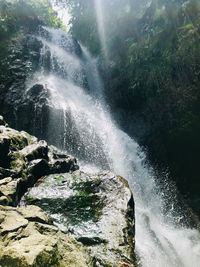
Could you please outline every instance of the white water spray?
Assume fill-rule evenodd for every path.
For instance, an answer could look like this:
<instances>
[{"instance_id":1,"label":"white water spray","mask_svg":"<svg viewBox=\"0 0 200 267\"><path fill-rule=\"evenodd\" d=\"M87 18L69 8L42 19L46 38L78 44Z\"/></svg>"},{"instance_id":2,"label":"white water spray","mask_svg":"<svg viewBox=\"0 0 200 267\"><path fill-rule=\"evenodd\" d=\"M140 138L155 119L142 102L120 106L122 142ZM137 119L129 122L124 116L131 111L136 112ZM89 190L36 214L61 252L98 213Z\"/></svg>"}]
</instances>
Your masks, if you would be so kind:
<instances>
[{"instance_id":1,"label":"white water spray","mask_svg":"<svg viewBox=\"0 0 200 267\"><path fill-rule=\"evenodd\" d=\"M51 37L48 43L42 39L43 45L41 56L44 60L46 51L51 54L51 70L47 75L42 69L33 82L45 84L50 91L51 95L51 100L55 110L62 110L63 117L64 131L63 137L67 150L74 152L75 156L81 159L82 164L89 164L97 166L99 170L108 168L128 179L131 189L133 190L136 208L136 250L138 257L140 266L145 267L200 267L200 233L195 229L191 229L180 222L184 220L184 214L178 212L174 213L173 209L178 210L176 203L171 202L170 193L164 191L157 185L152 170L145 163L145 155L141 150L137 143L125 133L119 129L113 121L111 116L98 96L103 90L101 80L96 68L92 72L91 67L94 63L87 52L83 50L82 60L64 50L62 47L60 35L55 32L57 31L45 28ZM85 73L86 73L89 89L88 91L80 86L81 82L80 73L83 69L82 67L88 59ZM166 200L171 208L166 209L165 204ZM61 69L60 72L55 69L55 65ZM73 143L68 141L73 139ZM58 123L54 120L54 124Z\"/></svg>"}]
</instances>

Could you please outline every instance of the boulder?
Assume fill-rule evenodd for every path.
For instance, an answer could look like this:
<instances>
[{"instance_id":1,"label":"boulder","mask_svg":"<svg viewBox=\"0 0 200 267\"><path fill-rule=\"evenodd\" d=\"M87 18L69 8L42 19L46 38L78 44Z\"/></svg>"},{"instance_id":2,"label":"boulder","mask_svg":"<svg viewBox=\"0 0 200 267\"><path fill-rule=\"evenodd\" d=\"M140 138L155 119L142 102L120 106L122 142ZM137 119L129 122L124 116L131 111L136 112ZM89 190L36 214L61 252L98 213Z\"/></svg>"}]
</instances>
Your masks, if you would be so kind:
<instances>
[{"instance_id":1,"label":"boulder","mask_svg":"<svg viewBox=\"0 0 200 267\"><path fill-rule=\"evenodd\" d=\"M61 229L67 233L71 233L77 240L87 247L97 266L133 266L134 258L134 203L132 194L126 180L119 176L106 172L94 175L76 171L77 172L62 174L55 174L47 176L40 180L36 186L30 189L28 193L25 197L25 201L29 204L37 205L44 209L50 216L56 225Z\"/></svg>"},{"instance_id":2,"label":"boulder","mask_svg":"<svg viewBox=\"0 0 200 267\"><path fill-rule=\"evenodd\" d=\"M9 153L10 144L10 140L9 138L5 136L0 134L0 150L1 154L0 161L0 167L8 167L9 163L8 153ZM0 128L0 132L1 134L1 130Z\"/></svg>"},{"instance_id":3,"label":"boulder","mask_svg":"<svg viewBox=\"0 0 200 267\"><path fill-rule=\"evenodd\" d=\"M48 147L46 142L42 140L37 143L26 146L26 147L19 152L29 161L37 159L44 159L48 160Z\"/></svg>"},{"instance_id":4,"label":"boulder","mask_svg":"<svg viewBox=\"0 0 200 267\"><path fill-rule=\"evenodd\" d=\"M0 179L2 179L6 177L12 177L16 175L16 172L13 170L9 169L5 169L1 167L0 168Z\"/></svg>"},{"instance_id":5,"label":"boulder","mask_svg":"<svg viewBox=\"0 0 200 267\"><path fill-rule=\"evenodd\" d=\"M45 141L38 141L37 138L30 135L24 131L20 132L5 126L0 126L0 179L4 179L0 183L0 204L16 206L22 195L26 192L27 188L33 186L39 178L49 174L71 172L77 170L78 168L77 162L75 158L59 152L53 147L49 147ZM8 182L8 176L10 180Z\"/></svg>"},{"instance_id":6,"label":"boulder","mask_svg":"<svg viewBox=\"0 0 200 267\"><path fill-rule=\"evenodd\" d=\"M29 141L27 137L28 136L25 136L24 132L22 133L11 128L3 126L0 126L0 140L8 140L9 145L10 146L6 148L10 150L8 151L16 151L22 149L26 146L27 146Z\"/></svg>"},{"instance_id":7,"label":"boulder","mask_svg":"<svg viewBox=\"0 0 200 267\"><path fill-rule=\"evenodd\" d=\"M34 180L36 181L36 179L48 174L50 172L50 168L47 160L43 159L35 159L37 160L33 160L29 163L28 168L28 172L30 177L31 176L35 178Z\"/></svg>"},{"instance_id":8,"label":"boulder","mask_svg":"<svg viewBox=\"0 0 200 267\"><path fill-rule=\"evenodd\" d=\"M50 166L50 173L63 173L67 172L74 171L78 170L79 168L78 166L75 158L69 156L62 159L58 159L51 161Z\"/></svg>"},{"instance_id":9,"label":"boulder","mask_svg":"<svg viewBox=\"0 0 200 267\"><path fill-rule=\"evenodd\" d=\"M68 266L73 267L88 267L92 266L92 260L86 250L70 236L62 233L58 229L58 228L50 224L47 216L40 208L32 206L17 208L12 208L0 206L0 265L6 267L42 267L46 266L51 267L64 267Z\"/></svg>"},{"instance_id":10,"label":"boulder","mask_svg":"<svg viewBox=\"0 0 200 267\"><path fill-rule=\"evenodd\" d=\"M75 171L79 169L76 158L75 158L64 153L58 150L57 149L56 147L52 146L50 146L49 149L49 158L50 174L56 173L60 173L71 172Z\"/></svg>"},{"instance_id":11,"label":"boulder","mask_svg":"<svg viewBox=\"0 0 200 267\"><path fill-rule=\"evenodd\" d=\"M5 202L8 206L8 204L13 205L17 205L18 199L18 193L20 181L21 180L20 178L15 180L14 180L10 177L8 177L1 180L0 181L0 196L5 198L2 198L2 201L6 199L6 202Z\"/></svg>"}]
</instances>

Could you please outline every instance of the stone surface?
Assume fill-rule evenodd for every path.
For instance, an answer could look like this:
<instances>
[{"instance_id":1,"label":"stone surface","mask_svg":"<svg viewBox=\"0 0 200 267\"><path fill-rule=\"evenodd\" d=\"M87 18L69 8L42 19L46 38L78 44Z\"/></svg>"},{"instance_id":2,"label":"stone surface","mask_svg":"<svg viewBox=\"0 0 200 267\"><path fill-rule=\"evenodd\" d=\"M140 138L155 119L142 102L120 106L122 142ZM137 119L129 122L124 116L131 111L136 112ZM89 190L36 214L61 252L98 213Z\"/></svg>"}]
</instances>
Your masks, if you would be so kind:
<instances>
[{"instance_id":1,"label":"stone surface","mask_svg":"<svg viewBox=\"0 0 200 267\"><path fill-rule=\"evenodd\" d=\"M26 146L22 151L21 149L21 154L29 161L37 159L41 159L41 158L49 160L48 159L48 147L46 142L44 141L39 141L38 143L32 144L28 146Z\"/></svg>"},{"instance_id":2,"label":"stone surface","mask_svg":"<svg viewBox=\"0 0 200 267\"><path fill-rule=\"evenodd\" d=\"M133 267L135 262L134 255L134 203L132 194L126 180L109 172L90 174L80 172L75 158L59 151L54 147L49 147L45 141L41 141L25 132L20 132L10 128L6 124L0 127L0 236L0 266L5 267L67 267L83 267L87 266L100 267ZM10 206L17 206L22 196L27 192L28 188L30 189L20 203L29 206L15 208ZM50 217L40 209L42 208L47 212Z\"/></svg>"},{"instance_id":3,"label":"stone surface","mask_svg":"<svg viewBox=\"0 0 200 267\"><path fill-rule=\"evenodd\" d=\"M6 126L6 123L3 117L4 116L0 116L0 126Z\"/></svg>"},{"instance_id":4,"label":"stone surface","mask_svg":"<svg viewBox=\"0 0 200 267\"><path fill-rule=\"evenodd\" d=\"M48 267L88 267L92 266L92 260L85 249L70 236L62 233L54 226L48 224L48 217L37 207L32 206L22 207L18 209L0 206L0 266L5 267ZM43 223L37 221L38 219L43 220Z\"/></svg>"},{"instance_id":5,"label":"stone surface","mask_svg":"<svg viewBox=\"0 0 200 267\"><path fill-rule=\"evenodd\" d=\"M23 131L20 132L10 128L6 124L0 127L0 197L0 203L6 205L11 205L16 206L22 195L26 192L27 188L33 186L38 179L43 176L48 174L70 172L78 169L76 159L68 155L58 153L54 147L49 147L45 141L39 141L34 137Z\"/></svg>"},{"instance_id":6,"label":"stone surface","mask_svg":"<svg viewBox=\"0 0 200 267\"><path fill-rule=\"evenodd\" d=\"M65 232L69 232L80 242L89 249L91 255L94 259L96 266L131 266L134 260L134 204L132 195L126 180L119 176L107 172L94 175L88 174L78 171L72 173L51 175L39 180L37 185L29 191L25 198L27 202L42 207L51 217L56 225Z\"/></svg>"}]
</instances>

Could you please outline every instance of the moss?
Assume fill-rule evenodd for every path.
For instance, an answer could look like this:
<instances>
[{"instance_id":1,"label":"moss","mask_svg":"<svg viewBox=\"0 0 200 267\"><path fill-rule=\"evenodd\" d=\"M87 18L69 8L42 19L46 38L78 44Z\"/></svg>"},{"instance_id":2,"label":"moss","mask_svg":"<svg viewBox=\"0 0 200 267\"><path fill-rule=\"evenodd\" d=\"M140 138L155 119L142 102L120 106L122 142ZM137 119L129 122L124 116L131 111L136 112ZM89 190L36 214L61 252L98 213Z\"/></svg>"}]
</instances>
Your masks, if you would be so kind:
<instances>
[{"instance_id":1,"label":"moss","mask_svg":"<svg viewBox=\"0 0 200 267\"><path fill-rule=\"evenodd\" d=\"M59 256L59 252L57 246L54 249L54 250L49 253L48 251L44 251L37 257L36 261L33 265L33 267L44 267L48 266L55 267L59 267L59 261L61 257Z\"/></svg>"},{"instance_id":2,"label":"moss","mask_svg":"<svg viewBox=\"0 0 200 267\"><path fill-rule=\"evenodd\" d=\"M21 152L15 152L10 155L10 168L14 170L14 171L18 173L22 179L26 180L27 176L27 163L24 157L19 153Z\"/></svg>"},{"instance_id":3,"label":"moss","mask_svg":"<svg viewBox=\"0 0 200 267\"><path fill-rule=\"evenodd\" d=\"M20 134L19 136L15 136L11 137L11 146L10 146L12 150L20 150L24 148L27 144L27 142Z\"/></svg>"},{"instance_id":4,"label":"moss","mask_svg":"<svg viewBox=\"0 0 200 267\"><path fill-rule=\"evenodd\" d=\"M52 215L55 214L59 214L66 218L67 218L69 224L74 225L81 225L81 223L91 221L95 222L99 220L99 219L102 214L102 210L104 205L98 196L94 195L89 196L79 195L75 195L77 196L73 196L66 199L58 198L51 199L47 198L39 199L34 199L34 197L35 196L26 198L27 203L36 205L40 207L50 214Z\"/></svg>"},{"instance_id":5,"label":"moss","mask_svg":"<svg viewBox=\"0 0 200 267\"><path fill-rule=\"evenodd\" d=\"M100 184L101 182L100 178L97 177L97 178L91 181L81 182L78 183L74 182L72 186L78 193L79 195L86 196L86 197L90 195L91 194L97 193L96 192L97 188Z\"/></svg>"},{"instance_id":6,"label":"moss","mask_svg":"<svg viewBox=\"0 0 200 267\"><path fill-rule=\"evenodd\" d=\"M56 181L57 186L58 185L62 185L65 179L66 178L62 175L57 175L59 176L55 176L54 178Z\"/></svg>"}]
</instances>

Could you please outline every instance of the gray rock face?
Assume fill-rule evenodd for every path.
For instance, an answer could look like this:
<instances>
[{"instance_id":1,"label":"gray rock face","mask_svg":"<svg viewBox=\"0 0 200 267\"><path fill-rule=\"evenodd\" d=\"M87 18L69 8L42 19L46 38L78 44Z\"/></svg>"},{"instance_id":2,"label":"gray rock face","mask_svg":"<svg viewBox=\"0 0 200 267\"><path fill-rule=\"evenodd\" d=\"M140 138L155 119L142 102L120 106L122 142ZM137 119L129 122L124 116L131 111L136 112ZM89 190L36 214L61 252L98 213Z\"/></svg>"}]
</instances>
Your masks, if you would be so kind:
<instances>
[{"instance_id":1,"label":"gray rock face","mask_svg":"<svg viewBox=\"0 0 200 267\"><path fill-rule=\"evenodd\" d=\"M25 132L20 132L5 126L0 126L0 204L17 206L20 197L24 194L28 187L33 186L40 177L53 173L70 172L78 169L76 159L70 156L62 154L62 157L58 154L53 147L49 147L45 141L39 141L34 137Z\"/></svg>"},{"instance_id":2,"label":"gray rock face","mask_svg":"<svg viewBox=\"0 0 200 267\"><path fill-rule=\"evenodd\" d=\"M38 143L32 144L28 146L21 150L21 154L29 161L42 158L48 160L48 147L46 142L44 141L39 141Z\"/></svg>"},{"instance_id":3,"label":"gray rock face","mask_svg":"<svg viewBox=\"0 0 200 267\"><path fill-rule=\"evenodd\" d=\"M38 181L37 185L29 191L25 198L29 204L37 205L47 211L58 227L64 231L72 234L75 238L89 249L91 255L96 263L96 266L119 266L115 263L123 262L130 265L134 259L134 204L132 194L127 183L123 178L107 172L94 175L88 174L78 171L71 174L50 175Z\"/></svg>"},{"instance_id":4,"label":"gray rock face","mask_svg":"<svg viewBox=\"0 0 200 267\"><path fill-rule=\"evenodd\" d=\"M0 116L0 126L3 126L1 125L6 126L6 123L3 117L4 116Z\"/></svg>"}]
</instances>

